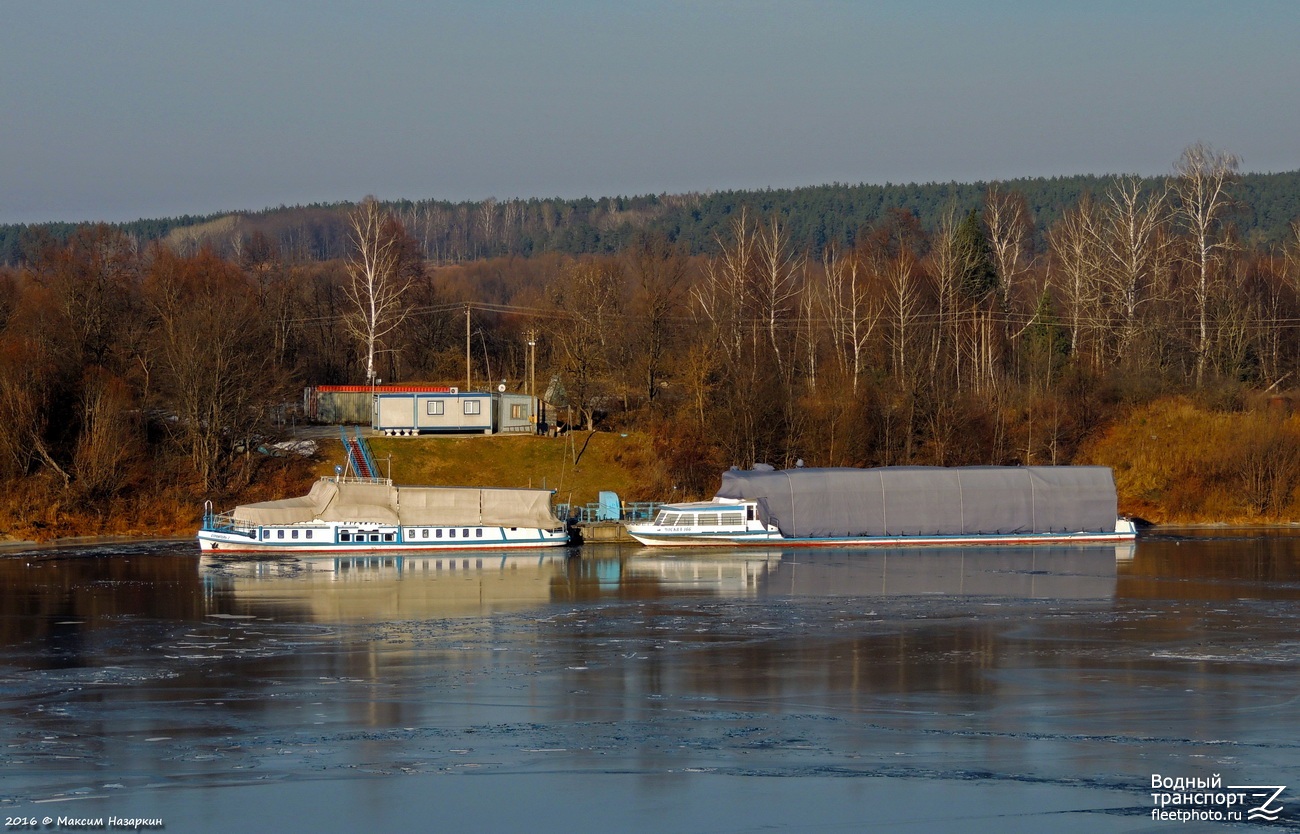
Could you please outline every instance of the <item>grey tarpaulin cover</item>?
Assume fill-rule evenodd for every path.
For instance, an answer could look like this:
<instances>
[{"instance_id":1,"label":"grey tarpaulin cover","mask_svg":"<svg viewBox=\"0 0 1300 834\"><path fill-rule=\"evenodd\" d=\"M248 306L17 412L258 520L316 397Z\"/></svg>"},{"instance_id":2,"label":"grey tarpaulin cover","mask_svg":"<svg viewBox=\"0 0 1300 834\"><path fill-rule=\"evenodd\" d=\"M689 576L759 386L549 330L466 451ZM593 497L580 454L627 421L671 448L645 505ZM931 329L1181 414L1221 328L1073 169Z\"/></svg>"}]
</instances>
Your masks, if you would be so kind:
<instances>
[{"instance_id":1,"label":"grey tarpaulin cover","mask_svg":"<svg viewBox=\"0 0 1300 834\"><path fill-rule=\"evenodd\" d=\"M776 524L785 538L798 538L1035 533L1114 532L1117 516L1117 497L1111 469L1098 466L1054 466L990 467L960 467L806 468L771 471L724 471L717 497L757 501L764 521Z\"/></svg>"},{"instance_id":2,"label":"grey tarpaulin cover","mask_svg":"<svg viewBox=\"0 0 1300 834\"><path fill-rule=\"evenodd\" d=\"M421 526L443 526L478 525L551 529L560 525L550 510L550 491L541 489L505 488L390 486L385 483L336 482L331 479L322 479L315 484L308 496L237 506L233 514L236 520L257 525L276 525L322 521L333 521Z\"/></svg>"}]
</instances>

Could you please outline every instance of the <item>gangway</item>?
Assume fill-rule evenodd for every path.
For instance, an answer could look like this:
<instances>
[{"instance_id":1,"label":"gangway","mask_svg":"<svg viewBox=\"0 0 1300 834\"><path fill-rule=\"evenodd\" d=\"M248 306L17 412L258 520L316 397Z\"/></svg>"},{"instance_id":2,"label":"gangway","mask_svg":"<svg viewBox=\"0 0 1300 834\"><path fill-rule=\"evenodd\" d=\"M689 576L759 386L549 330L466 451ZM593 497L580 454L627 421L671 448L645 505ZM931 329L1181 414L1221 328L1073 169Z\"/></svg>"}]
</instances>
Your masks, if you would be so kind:
<instances>
[{"instance_id":1,"label":"gangway","mask_svg":"<svg viewBox=\"0 0 1300 834\"><path fill-rule=\"evenodd\" d=\"M352 427L352 433L350 437L346 427L340 426L341 439L344 447L346 461L356 478L378 482L385 479L380 478L368 444L356 426Z\"/></svg>"}]
</instances>

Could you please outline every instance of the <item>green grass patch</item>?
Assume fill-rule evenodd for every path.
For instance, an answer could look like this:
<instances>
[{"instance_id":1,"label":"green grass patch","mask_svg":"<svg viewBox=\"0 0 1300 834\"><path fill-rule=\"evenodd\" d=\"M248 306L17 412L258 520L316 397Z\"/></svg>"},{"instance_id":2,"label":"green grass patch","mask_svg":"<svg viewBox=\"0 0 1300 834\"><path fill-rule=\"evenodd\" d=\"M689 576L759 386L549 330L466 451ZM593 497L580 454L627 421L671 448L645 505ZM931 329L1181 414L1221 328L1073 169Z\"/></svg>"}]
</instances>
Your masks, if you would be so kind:
<instances>
[{"instance_id":1,"label":"green grass patch","mask_svg":"<svg viewBox=\"0 0 1300 834\"><path fill-rule=\"evenodd\" d=\"M381 475L389 475L397 485L488 486L548 488L556 491L556 501L574 504L594 503L600 490L613 490L625 501L664 500L664 496L648 494L644 473L651 456L649 437L641 433L575 432L560 438L512 435L472 436L371 437L367 438ZM322 450L326 460L320 473L328 475L342 458L340 445L327 446Z\"/></svg>"}]
</instances>

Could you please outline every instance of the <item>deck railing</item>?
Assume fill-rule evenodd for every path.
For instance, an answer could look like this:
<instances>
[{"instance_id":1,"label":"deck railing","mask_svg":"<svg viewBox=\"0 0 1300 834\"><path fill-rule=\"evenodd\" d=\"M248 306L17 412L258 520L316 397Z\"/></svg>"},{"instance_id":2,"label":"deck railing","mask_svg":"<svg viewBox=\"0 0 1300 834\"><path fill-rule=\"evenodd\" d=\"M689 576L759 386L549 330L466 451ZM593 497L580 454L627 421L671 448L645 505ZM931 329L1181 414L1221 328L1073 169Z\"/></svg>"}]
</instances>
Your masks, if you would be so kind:
<instances>
[{"instance_id":1,"label":"deck railing","mask_svg":"<svg viewBox=\"0 0 1300 834\"><path fill-rule=\"evenodd\" d=\"M555 514L562 519L571 519L581 523L592 523L609 519L603 517L606 513L604 507L598 503L590 503L583 505L572 505L565 503L555 504ZM620 506L619 521L624 522L646 521L655 519L664 502L623 502Z\"/></svg>"}]
</instances>

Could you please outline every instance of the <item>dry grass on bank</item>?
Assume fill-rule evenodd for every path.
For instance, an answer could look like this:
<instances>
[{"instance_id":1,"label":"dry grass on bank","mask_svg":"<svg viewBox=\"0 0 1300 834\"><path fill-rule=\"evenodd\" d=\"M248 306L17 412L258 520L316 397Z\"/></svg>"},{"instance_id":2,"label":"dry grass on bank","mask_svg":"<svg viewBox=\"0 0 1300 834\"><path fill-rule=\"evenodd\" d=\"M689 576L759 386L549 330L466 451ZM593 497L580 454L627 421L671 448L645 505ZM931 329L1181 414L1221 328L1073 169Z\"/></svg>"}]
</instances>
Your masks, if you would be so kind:
<instances>
[{"instance_id":1,"label":"dry grass on bank","mask_svg":"<svg viewBox=\"0 0 1300 834\"><path fill-rule=\"evenodd\" d=\"M1257 410L1238 412L1211 411L1181 397L1163 399L1138 408L1085 445L1077 462L1110 465L1114 470L1122 512L1158 523L1283 523L1300 521L1300 418L1283 405L1263 406Z\"/></svg>"},{"instance_id":2,"label":"dry grass on bank","mask_svg":"<svg viewBox=\"0 0 1300 834\"><path fill-rule=\"evenodd\" d=\"M228 503L263 500L305 494L314 478L315 461L298 458L261 458L253 461L252 484L233 496L203 496L196 485L160 462L150 476L113 497L90 498L64 486L61 480L47 475L34 475L6 484L0 492L0 540L21 540L44 541L77 536L181 537L193 535L200 521L205 497L212 497L222 510Z\"/></svg>"},{"instance_id":3,"label":"dry grass on bank","mask_svg":"<svg viewBox=\"0 0 1300 834\"><path fill-rule=\"evenodd\" d=\"M389 473L387 460L391 457L391 477L396 484L525 487L556 489L556 501L578 505L595 501L600 490L613 490L624 500L662 500L666 496L655 494L649 473L654 467L649 437L639 433L579 432L556 438L521 435L471 436L426 436L410 438L373 437L368 440L382 474ZM327 460L319 470L320 474L332 474L334 464L341 461L340 446L326 443L321 452Z\"/></svg>"}]
</instances>

